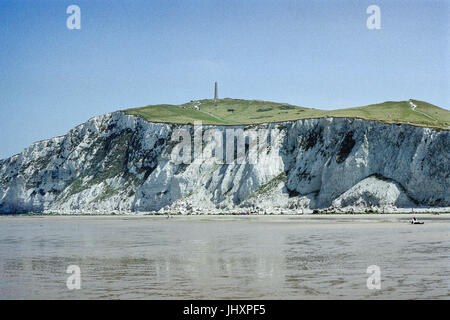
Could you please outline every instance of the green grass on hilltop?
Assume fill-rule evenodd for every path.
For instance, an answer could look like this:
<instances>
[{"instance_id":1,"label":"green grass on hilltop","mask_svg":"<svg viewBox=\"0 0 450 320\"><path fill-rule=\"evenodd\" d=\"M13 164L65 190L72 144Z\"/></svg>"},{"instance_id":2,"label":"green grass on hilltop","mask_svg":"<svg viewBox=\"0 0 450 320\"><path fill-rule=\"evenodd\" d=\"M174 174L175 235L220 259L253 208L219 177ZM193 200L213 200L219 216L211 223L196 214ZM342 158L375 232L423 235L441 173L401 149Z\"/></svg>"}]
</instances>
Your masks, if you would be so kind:
<instances>
[{"instance_id":1,"label":"green grass on hilltop","mask_svg":"<svg viewBox=\"0 0 450 320\"><path fill-rule=\"evenodd\" d=\"M123 110L127 114L140 116L151 122L160 122L185 124L200 120L203 124L224 125L231 125L254 124L273 122L279 122L311 118L330 117L347 117L381 121L387 123L401 123L445 129L450 129L450 111L446 110L425 102L413 100L417 107L414 111L407 101L396 102L392 101L366 106L333 110L323 110L301 107L288 104L256 100L247 100L226 98L215 101L211 99L194 101L180 105L155 105Z\"/></svg>"}]
</instances>

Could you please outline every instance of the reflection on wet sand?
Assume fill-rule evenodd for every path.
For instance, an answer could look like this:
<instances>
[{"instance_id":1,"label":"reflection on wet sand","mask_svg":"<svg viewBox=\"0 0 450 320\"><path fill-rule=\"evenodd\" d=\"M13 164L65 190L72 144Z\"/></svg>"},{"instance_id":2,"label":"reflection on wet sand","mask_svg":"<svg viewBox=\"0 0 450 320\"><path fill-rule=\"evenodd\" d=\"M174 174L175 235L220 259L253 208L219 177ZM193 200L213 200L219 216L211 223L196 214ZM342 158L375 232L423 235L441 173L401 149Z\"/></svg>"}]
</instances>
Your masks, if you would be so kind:
<instances>
[{"instance_id":1,"label":"reflection on wet sand","mask_svg":"<svg viewBox=\"0 0 450 320\"><path fill-rule=\"evenodd\" d=\"M167 220L150 218L92 217L0 217L0 298L87 299L146 299L184 299L271 298L280 299L355 298L448 298L449 286L449 219L432 220L419 229L399 220L373 220L363 221L343 219L262 219L210 219L188 218ZM81 267L82 290L68 290L66 286L66 268L73 263ZM382 273L382 289L373 291L366 288L367 266L374 264L380 266Z\"/></svg>"}]
</instances>

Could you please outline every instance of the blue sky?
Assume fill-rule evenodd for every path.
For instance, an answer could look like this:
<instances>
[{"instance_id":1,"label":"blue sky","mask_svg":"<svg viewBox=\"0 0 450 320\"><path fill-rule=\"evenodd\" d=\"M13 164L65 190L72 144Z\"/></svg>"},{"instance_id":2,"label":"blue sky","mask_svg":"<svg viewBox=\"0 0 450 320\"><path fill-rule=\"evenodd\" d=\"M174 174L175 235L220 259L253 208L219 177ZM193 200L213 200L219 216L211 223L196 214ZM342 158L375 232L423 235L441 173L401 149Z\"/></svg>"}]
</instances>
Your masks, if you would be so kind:
<instances>
[{"instance_id":1,"label":"blue sky","mask_svg":"<svg viewBox=\"0 0 450 320\"><path fill-rule=\"evenodd\" d=\"M218 81L220 97L268 100L324 109L365 105L390 100L420 99L450 110L450 1L397 1L332 0L326 1L243 0L146 0L98 1L0 0L0 158L11 156L35 141L65 134L68 130L94 116L122 108L162 103L179 104L193 99L212 98L214 81ZM81 9L81 30L66 29L66 7L76 3ZM368 30L366 7L377 4L381 10L381 30Z\"/></svg>"}]
</instances>

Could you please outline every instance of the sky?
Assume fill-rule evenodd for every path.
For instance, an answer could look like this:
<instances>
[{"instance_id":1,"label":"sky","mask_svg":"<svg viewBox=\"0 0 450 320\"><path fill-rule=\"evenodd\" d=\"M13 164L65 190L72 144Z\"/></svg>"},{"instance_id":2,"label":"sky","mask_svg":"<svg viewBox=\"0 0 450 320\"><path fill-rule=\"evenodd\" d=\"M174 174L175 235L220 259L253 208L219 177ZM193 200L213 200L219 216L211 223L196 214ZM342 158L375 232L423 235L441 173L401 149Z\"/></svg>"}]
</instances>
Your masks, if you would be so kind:
<instances>
[{"instance_id":1,"label":"sky","mask_svg":"<svg viewBox=\"0 0 450 320\"><path fill-rule=\"evenodd\" d=\"M33 142L65 134L72 128L94 116L126 108L156 104L180 104L195 99L213 98L214 80L219 82L219 97L266 100L325 109L349 107L415 98L450 110L450 0L369 1L359 0L300 1L274 0L108 0L69 1L61 0L0 0L0 159L20 152ZM66 13L67 6L78 5L81 11L81 29L67 29L66 22L70 15ZM381 28L369 30L366 25L369 15L366 10L372 3L380 7Z\"/></svg>"}]
</instances>

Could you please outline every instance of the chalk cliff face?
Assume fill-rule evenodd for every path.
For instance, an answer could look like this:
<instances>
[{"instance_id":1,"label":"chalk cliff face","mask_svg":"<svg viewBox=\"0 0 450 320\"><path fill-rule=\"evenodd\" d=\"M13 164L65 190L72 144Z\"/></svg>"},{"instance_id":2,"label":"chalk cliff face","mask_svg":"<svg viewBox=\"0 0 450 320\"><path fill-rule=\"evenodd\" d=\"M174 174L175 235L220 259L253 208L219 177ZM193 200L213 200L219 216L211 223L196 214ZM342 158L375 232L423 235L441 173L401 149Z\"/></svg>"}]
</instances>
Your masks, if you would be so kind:
<instances>
[{"instance_id":1,"label":"chalk cliff face","mask_svg":"<svg viewBox=\"0 0 450 320\"><path fill-rule=\"evenodd\" d=\"M260 130L267 129L273 136L267 145L258 145L256 163L221 163L210 157L198 158L187 164L176 164L170 156L178 142L171 139L175 129L185 129L193 134L194 126L156 123L150 123L141 118L117 112L93 118L72 130L67 135L34 143L20 154L0 161L0 213L21 212L101 213L122 212L202 212L206 213L252 211L263 213L296 213L313 209L351 210L408 208L415 207L450 207L450 131L348 118L325 118L238 127L204 126L203 130L215 128L225 135L227 129ZM203 144L203 150L213 147L215 140Z\"/></svg>"}]
</instances>

